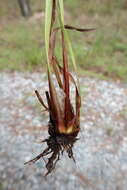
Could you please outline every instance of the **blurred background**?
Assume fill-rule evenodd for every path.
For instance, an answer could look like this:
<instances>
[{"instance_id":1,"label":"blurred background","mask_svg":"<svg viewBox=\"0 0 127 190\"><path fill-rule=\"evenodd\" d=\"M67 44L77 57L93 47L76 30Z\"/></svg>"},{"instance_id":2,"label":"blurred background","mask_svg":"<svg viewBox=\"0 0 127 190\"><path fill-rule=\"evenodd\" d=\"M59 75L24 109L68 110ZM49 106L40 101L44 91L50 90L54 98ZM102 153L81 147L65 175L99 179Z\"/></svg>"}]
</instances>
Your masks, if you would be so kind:
<instances>
[{"instance_id":1,"label":"blurred background","mask_svg":"<svg viewBox=\"0 0 127 190\"><path fill-rule=\"evenodd\" d=\"M101 77L109 77L115 79L121 79L125 81L127 80L127 21L127 0L97 0L93 1L91 0L87 1L81 0L65 0L65 12L66 24L73 25L79 27L84 27L88 28L91 27L95 27L96 31L91 32L83 34L76 32L69 32L72 42L80 72L83 74L94 75ZM44 14L45 0L12 0L11 2L8 0L1 1L0 4L0 69L3 70L5 69L10 70L22 70L26 69L31 70L37 70L44 66L46 62L45 60L44 37ZM60 56L60 50L59 45L55 52L59 58Z\"/></svg>"},{"instance_id":2,"label":"blurred background","mask_svg":"<svg viewBox=\"0 0 127 190\"><path fill-rule=\"evenodd\" d=\"M74 156L77 164L68 159L66 154L62 156L53 173L47 178L43 177L46 172L45 166L45 162L48 158L39 161L35 164L30 166L24 166L24 162L30 160L45 149L45 144L37 144L38 141L47 138L48 134L47 130L48 118L48 113L43 111L41 106L35 96L34 90L38 90L44 99L44 94L48 87L46 72L45 73L46 63L44 37L44 14L45 0L0 0L0 190L127 190L127 0L64 0L65 6L65 20L66 24L78 27L87 28L96 28L96 30L86 33L81 33L68 31L73 47L77 61L82 100L81 117L81 129L78 136L79 138L74 147ZM60 44L58 43L55 52L58 58L61 59L61 53ZM75 90L73 86L71 87L72 98L73 103Z\"/></svg>"}]
</instances>

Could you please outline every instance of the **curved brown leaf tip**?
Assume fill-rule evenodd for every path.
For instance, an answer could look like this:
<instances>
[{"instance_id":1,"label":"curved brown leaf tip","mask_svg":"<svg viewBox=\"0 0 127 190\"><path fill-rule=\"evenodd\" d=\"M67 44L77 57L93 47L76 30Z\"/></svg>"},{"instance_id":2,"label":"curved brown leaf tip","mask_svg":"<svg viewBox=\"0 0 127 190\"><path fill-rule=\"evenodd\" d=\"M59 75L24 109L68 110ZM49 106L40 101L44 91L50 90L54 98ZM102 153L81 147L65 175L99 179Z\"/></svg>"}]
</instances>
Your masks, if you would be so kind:
<instances>
[{"instance_id":1,"label":"curved brown leaf tip","mask_svg":"<svg viewBox=\"0 0 127 190\"><path fill-rule=\"evenodd\" d=\"M65 29L71 30L75 30L81 32L87 32L92 31L97 29L95 28L80 28L68 25L64 25Z\"/></svg>"}]
</instances>

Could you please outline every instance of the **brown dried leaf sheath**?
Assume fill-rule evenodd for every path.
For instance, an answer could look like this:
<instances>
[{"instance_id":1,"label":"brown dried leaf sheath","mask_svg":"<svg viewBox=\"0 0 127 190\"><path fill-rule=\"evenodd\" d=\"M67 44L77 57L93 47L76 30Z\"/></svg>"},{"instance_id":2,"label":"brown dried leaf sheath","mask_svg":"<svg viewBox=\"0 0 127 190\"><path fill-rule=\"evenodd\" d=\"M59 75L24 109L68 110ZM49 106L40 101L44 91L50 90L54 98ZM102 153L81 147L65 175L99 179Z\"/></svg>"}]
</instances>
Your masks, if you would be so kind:
<instances>
[{"instance_id":1,"label":"brown dried leaf sheath","mask_svg":"<svg viewBox=\"0 0 127 190\"><path fill-rule=\"evenodd\" d=\"M73 154L72 150L73 146L77 139L77 135L80 129L80 114L81 100L77 86L75 81L71 74L69 73L68 68L68 64L67 49L65 41L64 33L63 29L60 28L62 27L53 28L54 22L55 24L56 10L56 0L53 0L52 7L52 19L50 29L50 35L49 54L49 58L50 66L55 74L57 83L58 83L59 87L63 93L64 94L63 101L61 102L58 96L58 92L57 92L52 79L51 72L48 68L48 73L49 91L45 91L47 101L47 105L45 104L40 95L38 91L35 91L36 94L39 101L42 105L49 113L49 121L48 128L49 138L48 138L41 142L45 142L47 143L47 147L43 152L33 159L25 163L26 164L34 163L41 158L50 154L50 158L49 156L48 161L46 164L47 172L45 175L47 175L52 172L53 168L54 169L57 162L60 158L60 155L65 151L67 152L68 156L74 160ZM61 29L61 38L62 50L63 62L61 67L57 59L54 54L55 45L56 41L56 35L59 29L60 31ZM75 95L76 99L75 104L75 111L74 111L70 98L70 82L72 82L75 86ZM76 30L81 32L93 30L94 29L81 29L74 27L66 25L63 27L66 29Z\"/></svg>"}]
</instances>

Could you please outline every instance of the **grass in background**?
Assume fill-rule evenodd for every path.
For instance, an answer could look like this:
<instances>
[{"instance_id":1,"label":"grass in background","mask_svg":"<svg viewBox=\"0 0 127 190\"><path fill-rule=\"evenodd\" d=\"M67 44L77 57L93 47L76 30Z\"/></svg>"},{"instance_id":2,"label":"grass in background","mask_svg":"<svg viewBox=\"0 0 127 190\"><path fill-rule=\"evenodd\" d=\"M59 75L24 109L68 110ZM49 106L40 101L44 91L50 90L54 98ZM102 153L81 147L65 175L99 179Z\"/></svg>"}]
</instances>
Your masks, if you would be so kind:
<instances>
[{"instance_id":1,"label":"grass in background","mask_svg":"<svg viewBox=\"0 0 127 190\"><path fill-rule=\"evenodd\" d=\"M23 22L23 20L19 22L14 24L8 24L10 25L4 27L4 29L0 31L1 38L0 55L0 69L4 69L19 70L26 70L26 69L30 70L34 69L38 64L38 66L42 65L42 57L44 57L43 60L45 63L45 56L43 56L45 53L44 45L42 40L40 40L41 38L42 33L42 29L41 25L37 24L34 24L24 20Z\"/></svg>"},{"instance_id":2,"label":"grass in background","mask_svg":"<svg viewBox=\"0 0 127 190\"><path fill-rule=\"evenodd\" d=\"M69 32L76 58L77 62L80 67L80 72L90 75L110 77L116 79L121 79L127 82L127 24L126 17L127 5L127 1L123 0L106 0L95 0L94 2L91 0L87 1L81 0L65 0L66 6L66 12L65 16L67 17L68 24L75 25L81 27L97 27L96 31L92 31L87 34L80 34L73 32L74 31ZM44 66L46 59L45 57L44 40L41 40L44 33L43 24L44 17L35 21L34 19L26 20L20 17L20 13L15 0L13 0L14 6L8 2L7 7L3 1L2 6L2 13L0 5L0 10L2 17L2 21L6 20L7 23L0 26L0 69L4 69L7 68L13 70L34 70L40 68L42 65L42 59ZM44 7L42 0L35 1L31 0L32 6L33 11L36 12L40 11L40 7ZM60 50L58 45L56 52L57 56L60 57ZM8 19L10 15L14 17L14 19ZM9 13L6 17L6 15L9 10ZM17 18L15 20L15 14Z\"/></svg>"}]
</instances>

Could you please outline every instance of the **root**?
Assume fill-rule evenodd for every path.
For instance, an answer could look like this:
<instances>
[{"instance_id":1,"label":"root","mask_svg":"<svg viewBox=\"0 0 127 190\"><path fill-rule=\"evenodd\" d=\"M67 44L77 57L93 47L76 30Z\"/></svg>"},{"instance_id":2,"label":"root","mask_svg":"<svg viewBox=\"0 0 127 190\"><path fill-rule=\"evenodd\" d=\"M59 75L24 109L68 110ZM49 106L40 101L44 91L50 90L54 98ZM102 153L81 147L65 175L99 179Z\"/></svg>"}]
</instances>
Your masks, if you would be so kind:
<instances>
[{"instance_id":1,"label":"root","mask_svg":"<svg viewBox=\"0 0 127 190\"><path fill-rule=\"evenodd\" d=\"M46 163L47 173L44 175L46 176L52 172L55 168L56 164L60 159L60 155L63 155L63 152L66 151L68 155L69 158L73 159L74 163L75 161L75 159L74 158L72 148L73 150L73 145L77 139L75 137L67 135L63 135L63 134L58 136L54 137L56 136L51 137L51 136L47 139L42 142L47 142L47 148L40 154L31 160L27 162L23 163L26 165L27 164L32 164L39 160L40 159L50 154L52 155L48 158L48 162Z\"/></svg>"}]
</instances>

